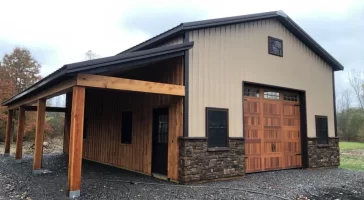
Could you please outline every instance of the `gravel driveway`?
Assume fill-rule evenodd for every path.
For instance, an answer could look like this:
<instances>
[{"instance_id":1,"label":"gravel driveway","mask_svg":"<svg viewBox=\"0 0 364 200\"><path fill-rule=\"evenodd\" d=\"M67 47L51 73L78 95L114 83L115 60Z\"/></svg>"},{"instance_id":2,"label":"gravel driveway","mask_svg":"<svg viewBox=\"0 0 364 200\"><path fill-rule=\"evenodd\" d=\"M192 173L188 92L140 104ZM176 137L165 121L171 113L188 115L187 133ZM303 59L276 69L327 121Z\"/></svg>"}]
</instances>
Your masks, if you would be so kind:
<instances>
[{"instance_id":1,"label":"gravel driveway","mask_svg":"<svg viewBox=\"0 0 364 200\"><path fill-rule=\"evenodd\" d=\"M340 169L292 170L287 170L281 171L250 174L243 178L229 181L219 181L189 186L182 186L159 180L154 179L150 177L103 165L87 161L83 161L81 197L79 199L152 199L207 199L211 200L216 199L294 199L300 195L306 196L310 199L364 199L364 172L352 171ZM0 199L31 199L36 200L47 199L69 199L66 197L67 183L67 168L68 156L60 154L55 154L51 155L45 155L43 161L43 166L53 173L38 175L32 175L32 157L25 157L23 163L19 164L15 162L13 157L7 158L0 156ZM277 196L271 196L255 193L251 193L255 191ZM130 181L134 183L142 182L145 184L129 184ZM242 190L252 190L248 192Z\"/></svg>"}]
</instances>

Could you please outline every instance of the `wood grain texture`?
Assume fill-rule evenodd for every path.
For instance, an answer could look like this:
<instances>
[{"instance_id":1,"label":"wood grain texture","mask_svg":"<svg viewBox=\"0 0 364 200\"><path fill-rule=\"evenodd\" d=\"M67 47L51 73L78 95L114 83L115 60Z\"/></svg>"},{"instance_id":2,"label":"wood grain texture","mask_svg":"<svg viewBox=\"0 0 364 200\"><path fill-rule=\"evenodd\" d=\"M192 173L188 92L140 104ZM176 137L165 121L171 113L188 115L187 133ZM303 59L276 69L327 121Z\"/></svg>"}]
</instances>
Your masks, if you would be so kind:
<instances>
[{"instance_id":1,"label":"wood grain texture","mask_svg":"<svg viewBox=\"0 0 364 200\"><path fill-rule=\"evenodd\" d=\"M154 108L168 107L170 117L168 155L168 178L178 181L178 145L177 138L182 135L183 128L183 97L166 95L131 92L112 90L90 88L86 90L85 113L87 136L83 141L83 158L105 164L137 172L144 174L151 175L152 145L152 118ZM176 59L174 60L167 60L154 65L123 73L116 74L115 76L132 79L174 84L183 85L183 70L182 59ZM132 136L132 144L121 144L122 111L132 111L133 115ZM70 112L66 111L65 118L64 152L69 152L68 147L69 130L68 129L70 121L68 116ZM66 110L68 110L70 103L72 100L72 95L66 94Z\"/></svg>"},{"instance_id":2,"label":"wood grain texture","mask_svg":"<svg viewBox=\"0 0 364 200\"><path fill-rule=\"evenodd\" d=\"M177 85L161 83L137 80L121 78L110 77L97 75L85 74L78 74L77 79L77 85L80 86L100 88L107 89L112 89L126 91L144 92L149 93L161 94L181 96L185 96L185 88L181 85Z\"/></svg>"},{"instance_id":3,"label":"wood grain texture","mask_svg":"<svg viewBox=\"0 0 364 200\"><path fill-rule=\"evenodd\" d=\"M255 88L260 90L259 97L244 96L244 131L245 143L246 171L247 173L252 172L274 170L292 168L298 168L302 166L301 161L300 119L299 106L299 101L288 101L284 100L284 95L285 91L263 88ZM279 99L270 99L264 97L264 91L275 92L279 92Z\"/></svg>"},{"instance_id":4,"label":"wood grain texture","mask_svg":"<svg viewBox=\"0 0 364 200\"><path fill-rule=\"evenodd\" d=\"M33 164L33 170L37 170L41 169L43 150L44 128L45 122L45 121L46 99L39 99L37 105L37 113L36 124L35 143L34 157Z\"/></svg>"},{"instance_id":5,"label":"wood grain texture","mask_svg":"<svg viewBox=\"0 0 364 200\"><path fill-rule=\"evenodd\" d=\"M12 109L17 108L20 106L26 105L29 104L34 103L39 99L45 98L49 98L60 95L60 94L64 93L68 90L70 90L76 83L76 81L73 77L72 79L66 80L55 85L47 89L42 90L39 92L35 94L28 97L26 97L19 101L15 102L12 104L8 105L8 109Z\"/></svg>"},{"instance_id":6,"label":"wood grain texture","mask_svg":"<svg viewBox=\"0 0 364 200\"><path fill-rule=\"evenodd\" d=\"M85 118L88 124L85 124L87 131L83 146L84 147L83 156L84 158L139 172L146 174L151 174L152 136L152 114L153 108L168 107L170 117L169 121L168 172L168 177L175 180L178 180L178 142L177 138L182 135L182 110L183 106L182 97L171 97L164 95L148 94L116 91L94 90L88 89L86 93ZM132 144L125 144L121 143L122 111L129 111L133 112L132 139Z\"/></svg>"},{"instance_id":7,"label":"wood grain texture","mask_svg":"<svg viewBox=\"0 0 364 200\"><path fill-rule=\"evenodd\" d=\"M13 113L15 111L11 110L8 110L7 119L6 129L5 140L5 145L4 154L9 154L10 152L10 147L12 127L12 123Z\"/></svg>"},{"instance_id":8,"label":"wood grain texture","mask_svg":"<svg viewBox=\"0 0 364 200\"><path fill-rule=\"evenodd\" d=\"M85 97L85 87L79 87L75 86L73 89L73 97L72 102L71 121L70 136L69 151L69 155L68 178L68 191L75 191L80 190L81 178L82 161L83 141L83 127L84 119Z\"/></svg>"},{"instance_id":9,"label":"wood grain texture","mask_svg":"<svg viewBox=\"0 0 364 200\"><path fill-rule=\"evenodd\" d=\"M22 159L22 154L23 140L25 121L25 109L22 107L19 108L18 121L17 137L16 142L16 154L15 159L18 160Z\"/></svg>"}]
</instances>

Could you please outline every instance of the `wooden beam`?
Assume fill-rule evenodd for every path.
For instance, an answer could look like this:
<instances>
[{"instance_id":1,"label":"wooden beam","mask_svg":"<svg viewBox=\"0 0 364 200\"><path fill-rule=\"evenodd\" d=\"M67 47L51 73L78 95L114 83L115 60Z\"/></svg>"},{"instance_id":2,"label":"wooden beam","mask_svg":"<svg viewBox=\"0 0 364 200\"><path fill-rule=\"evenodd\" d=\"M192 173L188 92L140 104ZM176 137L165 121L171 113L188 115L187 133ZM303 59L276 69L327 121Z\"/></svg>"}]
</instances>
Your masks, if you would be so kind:
<instances>
[{"instance_id":1,"label":"wooden beam","mask_svg":"<svg viewBox=\"0 0 364 200\"><path fill-rule=\"evenodd\" d=\"M161 83L144 81L128 79L111 77L97 75L83 74L78 74L77 79L77 85L80 86L90 87L119 90L140 92L160 94L170 95L183 96L185 95L185 87L182 85L178 85Z\"/></svg>"},{"instance_id":2,"label":"wooden beam","mask_svg":"<svg viewBox=\"0 0 364 200\"><path fill-rule=\"evenodd\" d=\"M45 115L46 99L40 99L39 101L38 99L38 103L37 108L38 106L37 113L36 126L35 145L34 157L33 164L33 170L40 170L41 168L42 159L43 149L44 129L45 119Z\"/></svg>"},{"instance_id":3,"label":"wooden beam","mask_svg":"<svg viewBox=\"0 0 364 200\"><path fill-rule=\"evenodd\" d=\"M45 112L66 112L66 108L64 107L46 107L45 110ZM26 112L27 111L37 111L37 106L24 106Z\"/></svg>"},{"instance_id":4,"label":"wooden beam","mask_svg":"<svg viewBox=\"0 0 364 200\"><path fill-rule=\"evenodd\" d=\"M8 110L7 119L6 131L5 140L5 145L4 156L9 156L10 154L10 144L12 128L12 122L13 114L13 110Z\"/></svg>"},{"instance_id":5,"label":"wooden beam","mask_svg":"<svg viewBox=\"0 0 364 200\"><path fill-rule=\"evenodd\" d=\"M69 197L74 198L80 196L81 177L82 161L83 137L84 110L85 105L85 87L73 87L72 101L71 120L70 140L69 147L69 155L68 178L68 185Z\"/></svg>"},{"instance_id":6,"label":"wooden beam","mask_svg":"<svg viewBox=\"0 0 364 200\"><path fill-rule=\"evenodd\" d=\"M42 90L39 92L33 95L26 97L21 100L16 102L13 104L8 105L8 109L14 109L25 105L34 103L38 100L44 98L46 99L54 97L64 93L68 90L70 90L76 84L76 80L73 78L66 80L47 89Z\"/></svg>"},{"instance_id":7,"label":"wooden beam","mask_svg":"<svg viewBox=\"0 0 364 200\"><path fill-rule=\"evenodd\" d=\"M24 133L25 119L25 109L22 107L19 108L18 121L18 128L17 132L16 147L16 154L15 159L21 162L22 156L23 138Z\"/></svg>"}]
</instances>

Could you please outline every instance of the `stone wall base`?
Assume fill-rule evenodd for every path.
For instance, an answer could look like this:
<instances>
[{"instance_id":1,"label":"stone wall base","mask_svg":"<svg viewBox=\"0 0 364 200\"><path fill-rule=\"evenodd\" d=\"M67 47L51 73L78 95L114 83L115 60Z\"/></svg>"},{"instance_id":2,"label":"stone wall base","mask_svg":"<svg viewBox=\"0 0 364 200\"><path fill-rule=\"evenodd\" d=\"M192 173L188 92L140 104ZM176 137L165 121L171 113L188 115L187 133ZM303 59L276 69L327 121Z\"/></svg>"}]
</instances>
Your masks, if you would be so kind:
<instances>
[{"instance_id":1,"label":"stone wall base","mask_svg":"<svg viewBox=\"0 0 364 200\"><path fill-rule=\"evenodd\" d=\"M231 138L229 140L229 147L225 149L219 149L221 150L207 148L207 138L179 138L179 181L181 184L185 184L193 182L199 182L211 180L245 176L244 140L241 138L237 139Z\"/></svg>"},{"instance_id":2,"label":"stone wall base","mask_svg":"<svg viewBox=\"0 0 364 200\"><path fill-rule=\"evenodd\" d=\"M338 167L340 164L340 156L339 143L339 139L337 138L329 138L329 144L325 145L319 145L317 142L317 138L308 138L308 154L309 168L330 167Z\"/></svg>"}]
</instances>

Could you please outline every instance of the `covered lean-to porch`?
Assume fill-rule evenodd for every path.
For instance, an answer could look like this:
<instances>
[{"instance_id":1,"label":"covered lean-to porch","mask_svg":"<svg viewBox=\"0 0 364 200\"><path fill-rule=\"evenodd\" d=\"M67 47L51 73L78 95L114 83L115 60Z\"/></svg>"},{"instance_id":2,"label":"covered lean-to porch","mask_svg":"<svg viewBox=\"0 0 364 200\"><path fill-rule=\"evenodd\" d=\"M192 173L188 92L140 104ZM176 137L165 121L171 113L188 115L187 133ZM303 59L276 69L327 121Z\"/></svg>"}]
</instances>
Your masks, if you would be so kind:
<instances>
[{"instance_id":1,"label":"covered lean-to porch","mask_svg":"<svg viewBox=\"0 0 364 200\"><path fill-rule=\"evenodd\" d=\"M15 109L19 111L19 124L17 136L16 160L21 161L22 143L25 107L36 103L37 119L33 173L39 173L42 169L42 155L45 114L46 108L46 100L57 95L66 94L65 123L64 146L64 152L69 155L68 178L68 189L70 198L80 196L82 158L149 175L154 174L165 177L171 180L178 181L178 137L183 135L183 121L185 89L184 84L184 52L193 46L193 42L171 47L163 47L100 59L67 65L63 67L26 90L10 99L3 104L8 106L10 120ZM5 153L9 153L11 126L8 126Z\"/></svg>"}]
</instances>

